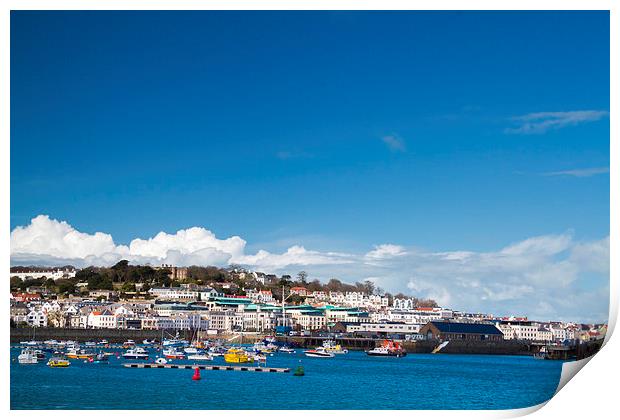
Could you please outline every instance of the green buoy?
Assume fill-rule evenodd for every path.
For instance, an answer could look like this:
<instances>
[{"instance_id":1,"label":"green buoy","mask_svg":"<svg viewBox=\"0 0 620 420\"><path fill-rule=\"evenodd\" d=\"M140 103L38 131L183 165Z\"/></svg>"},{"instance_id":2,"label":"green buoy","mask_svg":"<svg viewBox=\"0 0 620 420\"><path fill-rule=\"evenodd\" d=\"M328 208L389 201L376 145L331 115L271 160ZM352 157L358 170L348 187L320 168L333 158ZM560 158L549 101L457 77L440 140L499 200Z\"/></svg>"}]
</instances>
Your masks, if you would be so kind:
<instances>
[{"instance_id":1,"label":"green buoy","mask_svg":"<svg viewBox=\"0 0 620 420\"><path fill-rule=\"evenodd\" d=\"M305 374L303 366L299 365L301 366L298 366L293 375L296 376L304 376Z\"/></svg>"}]
</instances>

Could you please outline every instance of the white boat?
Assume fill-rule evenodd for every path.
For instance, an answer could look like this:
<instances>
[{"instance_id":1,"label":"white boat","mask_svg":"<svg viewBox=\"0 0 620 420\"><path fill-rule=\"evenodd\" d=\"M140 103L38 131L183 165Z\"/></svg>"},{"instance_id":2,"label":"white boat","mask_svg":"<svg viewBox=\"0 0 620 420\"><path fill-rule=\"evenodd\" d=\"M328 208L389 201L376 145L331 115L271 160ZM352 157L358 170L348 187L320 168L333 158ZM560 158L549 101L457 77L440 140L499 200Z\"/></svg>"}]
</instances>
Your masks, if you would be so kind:
<instances>
[{"instance_id":1,"label":"white boat","mask_svg":"<svg viewBox=\"0 0 620 420\"><path fill-rule=\"evenodd\" d=\"M166 348L163 350L163 354L166 359L184 359L185 357L185 353L174 348L175 347L169 347L171 348Z\"/></svg>"},{"instance_id":2,"label":"white boat","mask_svg":"<svg viewBox=\"0 0 620 420\"><path fill-rule=\"evenodd\" d=\"M23 350L22 351L18 357L18 362L21 364L36 364L38 363L38 359L33 349L28 348Z\"/></svg>"},{"instance_id":3,"label":"white boat","mask_svg":"<svg viewBox=\"0 0 620 420\"><path fill-rule=\"evenodd\" d=\"M155 360L156 365L157 364L167 364L168 362L165 358L161 357L160 357Z\"/></svg>"},{"instance_id":4,"label":"white boat","mask_svg":"<svg viewBox=\"0 0 620 420\"><path fill-rule=\"evenodd\" d=\"M384 340L380 346L366 352L370 356L396 357L402 357L406 356L406 352L400 344L393 341L388 340Z\"/></svg>"},{"instance_id":5,"label":"white boat","mask_svg":"<svg viewBox=\"0 0 620 420\"><path fill-rule=\"evenodd\" d=\"M96 344L101 345L106 345L110 343L106 340L104 339L102 340L101 340Z\"/></svg>"},{"instance_id":6,"label":"white boat","mask_svg":"<svg viewBox=\"0 0 620 420\"><path fill-rule=\"evenodd\" d=\"M96 343L94 342L88 341L90 342L85 342L84 345L88 347L92 347L96 346Z\"/></svg>"},{"instance_id":7,"label":"white boat","mask_svg":"<svg viewBox=\"0 0 620 420\"><path fill-rule=\"evenodd\" d=\"M334 354L324 350L324 349L320 347L314 350L310 350L304 351L304 354L309 357L320 358L332 358L336 356Z\"/></svg>"},{"instance_id":8,"label":"white boat","mask_svg":"<svg viewBox=\"0 0 620 420\"><path fill-rule=\"evenodd\" d=\"M187 356L187 359L190 360L202 360L209 361L213 360L213 357L211 355L203 353L195 353Z\"/></svg>"},{"instance_id":9,"label":"white boat","mask_svg":"<svg viewBox=\"0 0 620 420\"><path fill-rule=\"evenodd\" d=\"M542 346L538 353L536 353L532 356L536 359L543 360L547 358L548 354L546 347L547 346Z\"/></svg>"},{"instance_id":10,"label":"white boat","mask_svg":"<svg viewBox=\"0 0 620 420\"><path fill-rule=\"evenodd\" d=\"M28 346L36 346L40 343L39 342L32 340L28 341L26 341L20 342L20 344Z\"/></svg>"},{"instance_id":11,"label":"white boat","mask_svg":"<svg viewBox=\"0 0 620 420\"><path fill-rule=\"evenodd\" d=\"M144 341L143 339L143 344L146 345L150 345L155 344L156 341L154 340L145 339Z\"/></svg>"},{"instance_id":12,"label":"white boat","mask_svg":"<svg viewBox=\"0 0 620 420\"><path fill-rule=\"evenodd\" d=\"M135 346L135 341L133 340L126 340L122 345L122 347L127 348L131 348Z\"/></svg>"},{"instance_id":13,"label":"white boat","mask_svg":"<svg viewBox=\"0 0 620 420\"><path fill-rule=\"evenodd\" d=\"M147 351L140 347L137 347L130 349L126 352L123 354L123 358L128 359L148 359L149 355Z\"/></svg>"},{"instance_id":14,"label":"white boat","mask_svg":"<svg viewBox=\"0 0 620 420\"><path fill-rule=\"evenodd\" d=\"M283 353L294 354L295 352L295 350L290 348L286 346L283 346L279 348L278 351Z\"/></svg>"},{"instance_id":15,"label":"white boat","mask_svg":"<svg viewBox=\"0 0 620 420\"><path fill-rule=\"evenodd\" d=\"M188 354L194 354L199 353L199 350L197 348L193 347L185 347L184 350L185 353Z\"/></svg>"}]
</instances>

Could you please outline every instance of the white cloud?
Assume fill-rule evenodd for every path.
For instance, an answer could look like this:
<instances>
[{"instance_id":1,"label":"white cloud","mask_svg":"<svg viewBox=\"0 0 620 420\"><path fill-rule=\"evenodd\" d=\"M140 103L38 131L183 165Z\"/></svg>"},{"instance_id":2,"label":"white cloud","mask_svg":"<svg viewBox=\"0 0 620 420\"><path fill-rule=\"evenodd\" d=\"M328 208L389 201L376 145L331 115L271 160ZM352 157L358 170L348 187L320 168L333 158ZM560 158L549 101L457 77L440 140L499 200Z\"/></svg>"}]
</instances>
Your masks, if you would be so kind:
<instances>
[{"instance_id":1,"label":"white cloud","mask_svg":"<svg viewBox=\"0 0 620 420\"><path fill-rule=\"evenodd\" d=\"M396 257L406 255L405 248L401 246L392 244L384 244L376 246L375 245L375 249L367 253L366 257L370 259L383 259Z\"/></svg>"},{"instance_id":2,"label":"white cloud","mask_svg":"<svg viewBox=\"0 0 620 420\"><path fill-rule=\"evenodd\" d=\"M600 110L584 110L580 111L556 112L544 112L532 113L511 118L517 125L517 127L507 128L505 132L511 134L542 134L550 130L559 129L564 127L577 125L582 123L600 120L610 114L606 111Z\"/></svg>"},{"instance_id":3,"label":"white cloud","mask_svg":"<svg viewBox=\"0 0 620 420\"><path fill-rule=\"evenodd\" d=\"M397 152L406 152L406 146L404 140L399 136L395 134L387 135L382 137L381 139L386 146L388 147L390 151Z\"/></svg>"},{"instance_id":4,"label":"white cloud","mask_svg":"<svg viewBox=\"0 0 620 420\"><path fill-rule=\"evenodd\" d=\"M491 252L475 252L466 250L431 252L394 244L382 244L365 253L327 252L307 249L300 245L290 246L283 254L261 250L254 254L245 254L246 241L237 236L219 240L210 230L198 227L181 230L173 234L160 233L149 239L134 239L127 245L116 244L110 235L103 233L88 234L78 231L67 223L51 219L47 216L36 216L28 226L15 228L11 233L11 264L70 265L81 267L92 265L111 266L123 257L136 264L213 265L225 266L231 263L241 264L258 271L293 274L303 268L311 277L325 281L334 277L350 283L369 278L386 291L407 293L423 298L433 298L442 305L462 310L489 312L498 315L526 315L544 320L557 319L584 321L601 321L606 319L609 295L609 237L593 241L576 242L570 234L547 235L528 238Z\"/></svg>"},{"instance_id":5,"label":"white cloud","mask_svg":"<svg viewBox=\"0 0 620 420\"><path fill-rule=\"evenodd\" d=\"M542 175L547 176L569 176L582 178L583 177L590 177L596 175L609 173L609 167L594 167L596 168L591 168L575 169L543 173Z\"/></svg>"}]
</instances>

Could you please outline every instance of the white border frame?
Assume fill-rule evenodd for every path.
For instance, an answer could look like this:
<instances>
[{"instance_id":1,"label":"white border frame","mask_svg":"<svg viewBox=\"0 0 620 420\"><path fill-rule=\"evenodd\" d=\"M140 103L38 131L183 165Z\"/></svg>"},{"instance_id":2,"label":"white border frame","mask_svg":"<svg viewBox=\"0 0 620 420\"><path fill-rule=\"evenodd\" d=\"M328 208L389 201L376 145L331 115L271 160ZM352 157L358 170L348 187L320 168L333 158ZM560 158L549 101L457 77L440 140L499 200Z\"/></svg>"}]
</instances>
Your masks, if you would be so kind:
<instances>
[{"instance_id":1,"label":"white border frame","mask_svg":"<svg viewBox=\"0 0 620 420\"><path fill-rule=\"evenodd\" d=\"M1 138L0 169L2 176L0 187L5 205L0 208L4 222L0 229L5 240L1 242L4 256L1 267L4 272L9 272L10 240L10 112L10 10L236 10L346 10L550 10L610 10L610 200L611 212L610 229L610 256L618 255L618 194L620 190L618 167L620 152L617 124L618 120L618 50L620 5L612 0L523 0L519 1L463 0L447 0L430 2L393 0L313 0L284 1L280 0L220 0L216 1L182 0L121 1L115 0L60 0L52 2L40 0L9 0L2 3L0 18L0 82L2 97L0 134ZM478 419L515 417L538 411L534 416L539 418L556 417L570 418L604 416L618 405L615 400L615 383L620 372L616 355L620 347L615 339L610 341L618 315L618 261L612 257L610 276L610 301L609 328L604 349L596 355L577 381L573 381L547 403L525 409L496 411L377 411L209 411L208 413L175 411L46 411L44 415L53 419L87 416L91 419L103 419L113 415L156 418L202 415L229 417L253 416L281 419L292 417L308 420L317 416L337 416L344 419L369 418L379 416L406 416L410 414L421 417ZM10 404L9 369L7 365L0 398L8 412ZM573 375L590 360L565 363L561 382ZM34 418L42 415L41 411L11 411L10 415L17 418ZM8 342L0 350L4 361L10 360ZM6 298L2 303L5 313L9 313L9 302ZM9 335L8 326L4 324L5 340ZM539 411L545 405L549 407Z\"/></svg>"}]
</instances>

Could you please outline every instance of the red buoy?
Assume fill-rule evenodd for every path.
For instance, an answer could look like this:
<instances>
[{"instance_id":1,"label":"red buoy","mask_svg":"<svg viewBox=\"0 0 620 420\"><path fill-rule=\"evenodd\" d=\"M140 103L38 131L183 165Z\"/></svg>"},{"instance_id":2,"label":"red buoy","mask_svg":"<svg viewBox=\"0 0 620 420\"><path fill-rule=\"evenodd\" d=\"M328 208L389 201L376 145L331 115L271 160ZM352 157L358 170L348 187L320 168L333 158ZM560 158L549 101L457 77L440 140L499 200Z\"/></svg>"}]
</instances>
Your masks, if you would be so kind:
<instances>
[{"instance_id":1,"label":"red buoy","mask_svg":"<svg viewBox=\"0 0 620 420\"><path fill-rule=\"evenodd\" d=\"M201 378L200 374L200 370L199 368L195 368L194 374L192 378L192 380L200 380Z\"/></svg>"}]
</instances>

